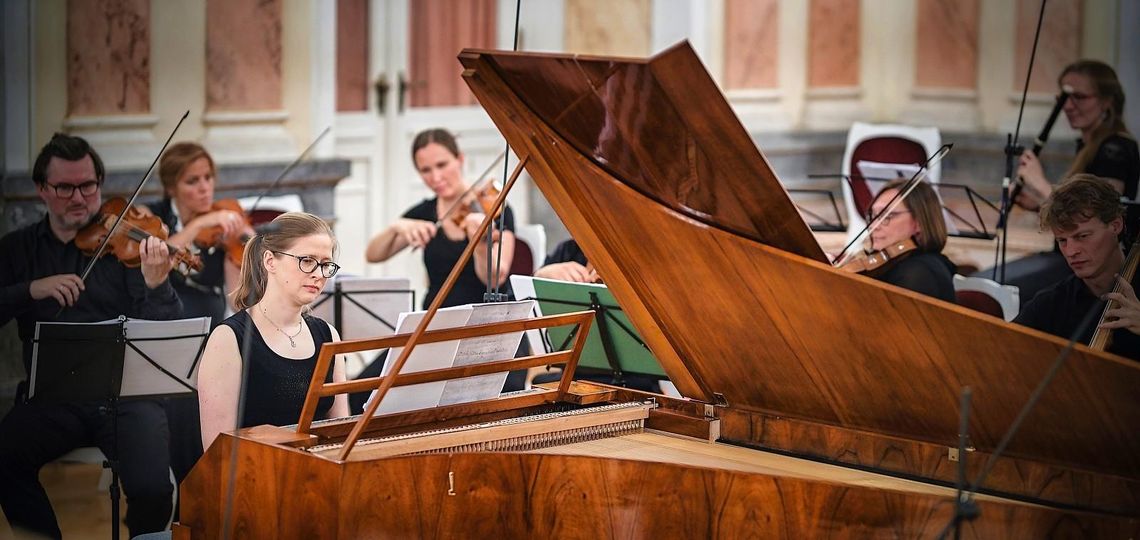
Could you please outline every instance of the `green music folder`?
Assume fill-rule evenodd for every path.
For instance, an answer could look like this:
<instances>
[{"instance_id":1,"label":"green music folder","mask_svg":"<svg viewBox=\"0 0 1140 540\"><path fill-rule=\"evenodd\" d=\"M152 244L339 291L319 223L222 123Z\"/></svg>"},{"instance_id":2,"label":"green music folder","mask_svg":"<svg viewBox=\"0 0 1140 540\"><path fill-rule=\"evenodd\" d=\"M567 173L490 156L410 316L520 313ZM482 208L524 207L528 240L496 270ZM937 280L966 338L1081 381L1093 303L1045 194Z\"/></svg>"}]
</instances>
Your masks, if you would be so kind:
<instances>
[{"instance_id":1,"label":"green music folder","mask_svg":"<svg viewBox=\"0 0 1140 540\"><path fill-rule=\"evenodd\" d=\"M596 318L590 329L582 356L578 366L592 369L612 371L613 367L607 357L599 326L604 325L613 347L614 356L612 360L623 372L666 377L664 370L638 334L608 289L602 285L555 281L536 278L533 282L535 297L544 316L587 310L595 297L598 304L604 308L604 316ZM573 326L548 329L547 339L553 350L563 350L570 347L569 335Z\"/></svg>"}]
</instances>

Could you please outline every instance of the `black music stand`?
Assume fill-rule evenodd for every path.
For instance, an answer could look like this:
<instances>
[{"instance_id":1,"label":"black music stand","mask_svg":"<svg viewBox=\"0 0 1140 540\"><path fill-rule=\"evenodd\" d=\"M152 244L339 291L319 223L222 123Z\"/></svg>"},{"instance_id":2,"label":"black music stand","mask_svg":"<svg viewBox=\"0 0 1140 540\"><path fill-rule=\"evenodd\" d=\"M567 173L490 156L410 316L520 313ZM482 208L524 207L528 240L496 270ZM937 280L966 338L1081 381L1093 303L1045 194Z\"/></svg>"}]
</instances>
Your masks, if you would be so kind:
<instances>
[{"instance_id":1,"label":"black music stand","mask_svg":"<svg viewBox=\"0 0 1140 540\"><path fill-rule=\"evenodd\" d=\"M321 297L311 305L315 315L326 320L340 332L342 339L370 338L394 333L396 326L396 317L399 313L414 310L415 293L410 286L410 282L404 278L372 278L353 276L338 276L327 283ZM409 297L408 303L392 313L376 313L382 310L367 301L374 296L405 295ZM363 313L370 320L381 325L374 330L367 329L357 332L346 324L346 307L350 311ZM361 322L355 319L356 325Z\"/></svg>"},{"instance_id":2,"label":"black music stand","mask_svg":"<svg viewBox=\"0 0 1140 540\"><path fill-rule=\"evenodd\" d=\"M117 319L100 323L37 323L34 338L28 398L33 403L53 403L83 401L105 401L112 421L112 442L110 452L103 464L112 474L108 493L111 499L112 539L119 539L120 493L118 478L118 404L121 399L152 398L192 393L196 391L193 383L210 324L209 317L176 321L133 321L121 316ZM183 351L193 352L193 357L178 367L174 362L158 362L143 350L142 342L166 342L174 340L189 341L181 344ZM148 373L139 373L141 365L153 366ZM157 335L167 329L173 332L168 335ZM172 370L181 373L184 368L186 375L174 374ZM127 365L134 371L124 370Z\"/></svg>"}]
</instances>

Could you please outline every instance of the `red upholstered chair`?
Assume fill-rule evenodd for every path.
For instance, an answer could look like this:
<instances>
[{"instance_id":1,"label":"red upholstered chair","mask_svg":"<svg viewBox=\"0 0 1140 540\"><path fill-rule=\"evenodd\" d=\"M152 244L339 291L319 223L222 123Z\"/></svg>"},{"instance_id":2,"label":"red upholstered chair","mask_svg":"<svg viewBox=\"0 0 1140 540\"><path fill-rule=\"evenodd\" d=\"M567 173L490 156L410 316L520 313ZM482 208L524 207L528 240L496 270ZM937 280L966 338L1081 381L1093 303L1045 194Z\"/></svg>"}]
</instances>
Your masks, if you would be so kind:
<instances>
[{"instance_id":1,"label":"red upholstered chair","mask_svg":"<svg viewBox=\"0 0 1140 540\"><path fill-rule=\"evenodd\" d=\"M529 276L533 275L535 267L535 261L534 254L527 242L516 235L515 238L515 245L513 258L509 274Z\"/></svg>"},{"instance_id":2,"label":"red upholstered chair","mask_svg":"<svg viewBox=\"0 0 1140 540\"><path fill-rule=\"evenodd\" d=\"M857 165L860 161L920 165L941 146L941 137L937 128L924 128L901 125L856 123L849 130L845 154L842 163L842 174L851 179L851 183L843 182L843 190L849 225L848 230L849 241L866 225L864 218L877 189L882 183L869 183L863 179ZM941 164L934 164L927 176L928 181L935 184L940 180Z\"/></svg>"},{"instance_id":3,"label":"red upholstered chair","mask_svg":"<svg viewBox=\"0 0 1140 540\"><path fill-rule=\"evenodd\" d=\"M985 278L954 275L954 283L957 300L960 305L1010 321L1018 315L1020 307L1019 292L1017 287L1010 285L1003 285Z\"/></svg>"}]
</instances>

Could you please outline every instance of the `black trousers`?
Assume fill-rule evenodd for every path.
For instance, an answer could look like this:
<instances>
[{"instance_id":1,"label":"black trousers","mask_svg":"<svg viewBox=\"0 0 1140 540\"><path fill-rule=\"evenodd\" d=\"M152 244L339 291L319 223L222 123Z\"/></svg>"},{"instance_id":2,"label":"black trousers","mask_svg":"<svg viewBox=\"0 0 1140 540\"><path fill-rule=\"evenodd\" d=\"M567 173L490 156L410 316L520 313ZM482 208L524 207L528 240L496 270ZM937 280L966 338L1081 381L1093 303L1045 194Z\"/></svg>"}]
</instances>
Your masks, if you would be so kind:
<instances>
[{"instance_id":1,"label":"black trousers","mask_svg":"<svg viewBox=\"0 0 1140 540\"><path fill-rule=\"evenodd\" d=\"M20 403L0 421L0 505L13 529L57 538L61 536L55 514L38 477L41 467L77 447L98 446L109 459L113 456L115 438L110 411L103 402L78 402L52 404ZM166 416L161 404L154 400L127 400L118 403L118 470L127 505L125 521L131 536L165 530L171 517L173 486L170 481L169 437Z\"/></svg>"}]
</instances>

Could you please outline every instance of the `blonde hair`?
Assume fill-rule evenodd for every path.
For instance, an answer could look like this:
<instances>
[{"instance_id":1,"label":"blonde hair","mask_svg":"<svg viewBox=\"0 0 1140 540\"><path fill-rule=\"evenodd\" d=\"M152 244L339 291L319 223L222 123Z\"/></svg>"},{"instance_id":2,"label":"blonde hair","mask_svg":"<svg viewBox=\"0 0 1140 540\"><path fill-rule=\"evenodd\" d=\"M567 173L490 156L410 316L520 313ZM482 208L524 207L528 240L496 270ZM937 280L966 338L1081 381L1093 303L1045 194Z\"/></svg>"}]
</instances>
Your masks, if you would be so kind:
<instances>
[{"instance_id":1,"label":"blonde hair","mask_svg":"<svg viewBox=\"0 0 1140 540\"><path fill-rule=\"evenodd\" d=\"M216 166L210 154L198 143L183 141L170 146L163 154L159 162L158 171L159 178L164 188L164 197L168 198L170 193L176 186L179 178L192 163L203 156L209 163L211 175L216 176Z\"/></svg>"},{"instance_id":2,"label":"blonde hair","mask_svg":"<svg viewBox=\"0 0 1140 540\"><path fill-rule=\"evenodd\" d=\"M947 229L943 215L941 202L931 185L924 180L918 183L902 203L912 215L919 227L919 232L915 240L919 249L925 252L940 253L947 242ZM889 190L894 190L900 193L908 180L900 179L889 182L883 187L872 201L871 205Z\"/></svg>"},{"instance_id":3,"label":"blonde hair","mask_svg":"<svg viewBox=\"0 0 1140 540\"><path fill-rule=\"evenodd\" d=\"M260 232L247 241L243 257L238 288L231 293L239 310L248 308L258 303L265 295L268 277L263 264L264 253L268 251L288 252L298 239L313 235L324 234L334 241L334 255L337 249L335 236L332 230L324 220L314 215L302 212L288 212L280 215Z\"/></svg>"}]
</instances>

